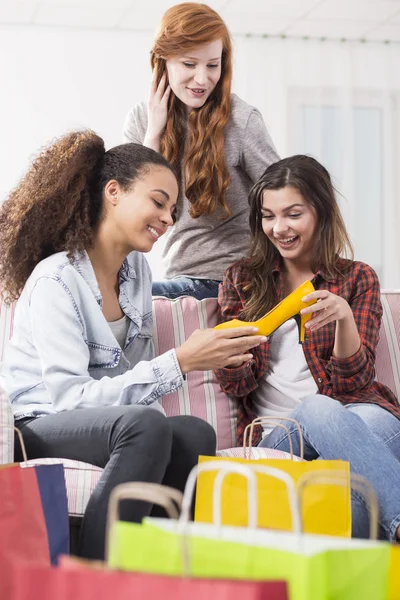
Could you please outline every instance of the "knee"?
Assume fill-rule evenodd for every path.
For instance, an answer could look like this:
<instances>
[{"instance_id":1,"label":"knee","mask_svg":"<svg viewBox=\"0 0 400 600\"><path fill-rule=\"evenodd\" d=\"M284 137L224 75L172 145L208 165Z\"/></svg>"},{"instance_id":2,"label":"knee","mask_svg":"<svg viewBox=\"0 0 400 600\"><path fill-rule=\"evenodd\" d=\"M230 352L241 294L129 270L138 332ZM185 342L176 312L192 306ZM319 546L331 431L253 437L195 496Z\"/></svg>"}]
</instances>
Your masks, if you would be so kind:
<instances>
[{"instance_id":1,"label":"knee","mask_svg":"<svg viewBox=\"0 0 400 600\"><path fill-rule=\"evenodd\" d=\"M372 404L350 404L346 406L347 410L354 414L358 415L371 429L378 429L378 431L380 427L385 427L386 423L391 420L392 416L390 413L378 405L370 403Z\"/></svg>"},{"instance_id":2,"label":"knee","mask_svg":"<svg viewBox=\"0 0 400 600\"><path fill-rule=\"evenodd\" d=\"M198 455L214 456L216 451L216 434L214 428L207 422L201 418L190 416L180 416L178 417L172 417L169 419L173 431L174 437L179 439L191 453Z\"/></svg>"},{"instance_id":3,"label":"knee","mask_svg":"<svg viewBox=\"0 0 400 600\"><path fill-rule=\"evenodd\" d=\"M144 407L132 406L127 408L116 423L113 431L115 443L121 442L138 444L142 441L144 446L154 446L159 447L162 452L169 453L171 448L172 440L172 432L167 418L158 410L148 407Z\"/></svg>"},{"instance_id":4,"label":"knee","mask_svg":"<svg viewBox=\"0 0 400 600\"><path fill-rule=\"evenodd\" d=\"M326 428L331 423L337 422L337 421L340 416L341 411L345 410L340 402L327 396L321 395L313 395L304 399L298 409L294 412L293 417L300 422L305 422L310 423L316 426L322 425Z\"/></svg>"},{"instance_id":5,"label":"knee","mask_svg":"<svg viewBox=\"0 0 400 600\"><path fill-rule=\"evenodd\" d=\"M209 423L204 420L200 418L192 417L193 421L190 425L190 429L192 432L193 438L197 440L200 446L199 453L209 456L214 456L216 452L216 445L217 441L216 437L216 433L213 427Z\"/></svg>"}]
</instances>

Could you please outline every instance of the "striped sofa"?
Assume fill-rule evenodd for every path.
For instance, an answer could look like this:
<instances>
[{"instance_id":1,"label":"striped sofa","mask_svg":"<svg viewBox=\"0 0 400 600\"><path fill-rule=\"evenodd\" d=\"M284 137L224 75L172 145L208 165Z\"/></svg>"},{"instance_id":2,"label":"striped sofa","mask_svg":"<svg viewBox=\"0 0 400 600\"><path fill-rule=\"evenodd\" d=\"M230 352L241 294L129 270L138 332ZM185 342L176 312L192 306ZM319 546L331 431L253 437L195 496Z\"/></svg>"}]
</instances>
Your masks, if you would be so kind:
<instances>
[{"instance_id":1,"label":"striped sofa","mask_svg":"<svg viewBox=\"0 0 400 600\"><path fill-rule=\"evenodd\" d=\"M236 403L222 392L212 373L196 371L189 374L182 389L163 398L162 403L168 416L181 415L193 415L203 418L213 426L217 434L218 454L225 456L240 456L240 449L236 449ZM217 302L213 299L198 301L190 297L183 297L173 301L162 298L153 299L154 337L156 353L160 354L183 343L196 328L213 327L217 322ZM400 397L400 291L382 291L382 300L384 313L376 364L376 378L390 387L398 398ZM29 460L29 464L42 464L60 462L64 463L70 515L79 517L83 515L89 498L101 475L101 468L74 460L44 458L39 460ZM12 334L14 307L0 306L0 360L2 360L4 349ZM0 464L6 464L13 461L14 443L14 436L12 428L0 428ZM13 425L11 406L0 382L0 425ZM256 449L256 456L288 458L286 454L275 451Z\"/></svg>"}]
</instances>

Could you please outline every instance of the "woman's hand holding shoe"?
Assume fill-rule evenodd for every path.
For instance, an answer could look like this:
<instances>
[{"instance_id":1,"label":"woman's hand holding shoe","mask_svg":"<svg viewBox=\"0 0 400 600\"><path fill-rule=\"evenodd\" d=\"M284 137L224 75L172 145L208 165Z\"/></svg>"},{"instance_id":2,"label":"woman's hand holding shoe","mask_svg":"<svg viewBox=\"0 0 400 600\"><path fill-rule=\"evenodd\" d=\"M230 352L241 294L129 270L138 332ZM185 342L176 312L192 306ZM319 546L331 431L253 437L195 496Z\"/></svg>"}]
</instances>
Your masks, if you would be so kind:
<instances>
[{"instance_id":1,"label":"woman's hand holding shoe","mask_svg":"<svg viewBox=\"0 0 400 600\"><path fill-rule=\"evenodd\" d=\"M267 338L261 335L254 335L259 329L250 326L249 327L235 328L220 330L209 329L197 330L189 337L183 345L176 349L177 357L183 374L196 370L200 370L204 371L226 367L236 367L252 358L248 351L252 348L256 347L265 342Z\"/></svg>"}]
</instances>

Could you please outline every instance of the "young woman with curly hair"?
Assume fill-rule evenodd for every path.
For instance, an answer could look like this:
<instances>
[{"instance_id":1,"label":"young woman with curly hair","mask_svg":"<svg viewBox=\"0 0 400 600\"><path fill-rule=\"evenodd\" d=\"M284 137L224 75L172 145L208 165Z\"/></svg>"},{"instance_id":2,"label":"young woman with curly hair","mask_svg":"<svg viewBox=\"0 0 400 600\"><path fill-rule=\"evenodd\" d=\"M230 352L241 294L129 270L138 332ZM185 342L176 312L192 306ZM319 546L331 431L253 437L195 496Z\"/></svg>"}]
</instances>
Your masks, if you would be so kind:
<instances>
[{"instance_id":1,"label":"young woman with curly hair","mask_svg":"<svg viewBox=\"0 0 400 600\"><path fill-rule=\"evenodd\" d=\"M0 283L3 294L9 301L18 299L15 316L13 337L7 347L0 371L30 458L57 457L80 460L105 469L89 501L82 525L80 553L88 558L103 557L107 505L112 488L119 483L130 481L162 482L182 490L188 474L201 454L215 454L215 434L210 425L201 419L185 416L166 418L158 399L182 387L186 372L193 370L207 370L218 364L240 364L250 348L261 342L261 336L251 337L254 328L248 328L246 338L239 338L237 329L221 335L211 330L197 331L181 346L155 358L152 336L151 273L144 255L172 223L178 194L178 184L172 165L157 152L142 145L126 144L105 151L103 140L91 131L69 133L40 154L28 172L3 205L0 212ZM151 507L143 503L127 503L122 512L123 519L137 521L150 512Z\"/></svg>"},{"instance_id":2,"label":"young woman with curly hair","mask_svg":"<svg viewBox=\"0 0 400 600\"><path fill-rule=\"evenodd\" d=\"M206 5L197 3L182 3L169 8L162 18L151 53L153 79L148 101L134 106L127 116L124 129L125 141L141 143L161 152L175 167L180 176L181 190L176 213L176 223L169 233L164 252L167 280L153 283L153 294L174 298L181 295L193 295L199 299L217 296L219 284L227 267L247 251L249 236L247 195L251 187L270 164L279 159L259 111L231 93L232 67L232 51L230 35L224 22L216 12Z\"/></svg>"}]
</instances>

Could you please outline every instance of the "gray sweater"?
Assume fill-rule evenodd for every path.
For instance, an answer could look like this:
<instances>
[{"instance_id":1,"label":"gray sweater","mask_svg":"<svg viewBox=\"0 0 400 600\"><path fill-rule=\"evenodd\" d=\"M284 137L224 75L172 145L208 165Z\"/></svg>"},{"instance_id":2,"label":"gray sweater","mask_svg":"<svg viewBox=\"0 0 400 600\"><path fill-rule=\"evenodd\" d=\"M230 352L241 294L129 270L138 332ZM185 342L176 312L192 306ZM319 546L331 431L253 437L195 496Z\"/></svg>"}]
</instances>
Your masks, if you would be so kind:
<instances>
[{"instance_id":1,"label":"gray sweater","mask_svg":"<svg viewBox=\"0 0 400 600\"><path fill-rule=\"evenodd\" d=\"M204 216L194 219L189 214L190 204L186 196L180 198L178 202L176 224L169 229L163 256L167 279L183 275L191 277L221 280L227 267L247 253L249 240L249 229L248 218L249 214L248 197L249 190L269 165L280 159L278 155L259 111L232 93L232 113L225 130L225 158L231 179L231 184L225 195L231 212L230 218L221 219L223 212L220 207L210 216ZM147 127L147 109L146 102L141 102L133 107L127 116L124 127L124 142L143 143Z\"/></svg>"}]
</instances>

